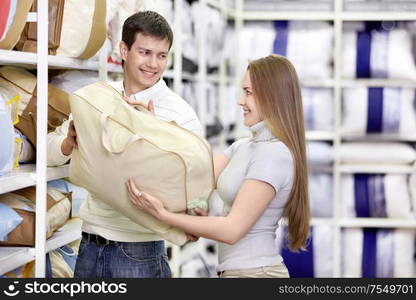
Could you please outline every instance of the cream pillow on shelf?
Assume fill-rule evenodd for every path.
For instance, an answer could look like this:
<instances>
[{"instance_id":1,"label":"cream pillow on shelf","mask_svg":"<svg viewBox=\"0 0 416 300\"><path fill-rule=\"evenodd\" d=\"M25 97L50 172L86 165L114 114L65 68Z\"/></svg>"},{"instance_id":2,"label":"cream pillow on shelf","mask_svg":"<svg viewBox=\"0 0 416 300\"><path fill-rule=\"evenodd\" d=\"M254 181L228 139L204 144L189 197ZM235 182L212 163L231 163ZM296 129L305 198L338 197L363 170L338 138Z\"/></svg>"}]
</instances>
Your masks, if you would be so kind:
<instances>
[{"instance_id":1,"label":"cream pillow on shelf","mask_svg":"<svg viewBox=\"0 0 416 300\"><path fill-rule=\"evenodd\" d=\"M385 164L390 165L395 164L408 165L413 163L416 159L416 152L413 147L405 143L383 142L365 143L367 142L350 142L346 143L342 143L338 151L341 163L352 164L381 165Z\"/></svg>"}]
</instances>

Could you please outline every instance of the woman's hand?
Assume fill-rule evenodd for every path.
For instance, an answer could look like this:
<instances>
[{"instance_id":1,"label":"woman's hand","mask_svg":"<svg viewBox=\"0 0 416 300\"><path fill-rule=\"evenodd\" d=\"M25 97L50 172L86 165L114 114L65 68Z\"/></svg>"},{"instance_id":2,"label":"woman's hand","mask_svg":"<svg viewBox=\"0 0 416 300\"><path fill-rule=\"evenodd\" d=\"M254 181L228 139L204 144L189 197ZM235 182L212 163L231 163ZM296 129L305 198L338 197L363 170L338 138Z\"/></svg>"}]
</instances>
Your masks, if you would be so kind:
<instances>
[{"instance_id":1,"label":"woman's hand","mask_svg":"<svg viewBox=\"0 0 416 300\"><path fill-rule=\"evenodd\" d=\"M133 205L139 209L142 210L160 220L161 215L165 209L162 202L158 199L146 193L140 191L137 187L135 183L131 178L126 183L128 191L129 198Z\"/></svg>"}]
</instances>

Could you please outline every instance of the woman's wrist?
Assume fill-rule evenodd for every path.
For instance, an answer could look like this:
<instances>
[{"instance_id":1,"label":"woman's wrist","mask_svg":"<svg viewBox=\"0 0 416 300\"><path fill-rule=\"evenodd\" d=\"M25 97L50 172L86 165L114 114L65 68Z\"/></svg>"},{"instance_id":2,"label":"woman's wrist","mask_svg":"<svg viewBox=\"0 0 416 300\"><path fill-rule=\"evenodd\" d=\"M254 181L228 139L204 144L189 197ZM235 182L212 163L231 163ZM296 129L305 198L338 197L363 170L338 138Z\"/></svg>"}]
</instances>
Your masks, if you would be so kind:
<instances>
[{"instance_id":1,"label":"woman's wrist","mask_svg":"<svg viewBox=\"0 0 416 300\"><path fill-rule=\"evenodd\" d=\"M166 218L168 211L163 207L159 208L156 212L156 215L155 216L159 221L163 222Z\"/></svg>"}]
</instances>

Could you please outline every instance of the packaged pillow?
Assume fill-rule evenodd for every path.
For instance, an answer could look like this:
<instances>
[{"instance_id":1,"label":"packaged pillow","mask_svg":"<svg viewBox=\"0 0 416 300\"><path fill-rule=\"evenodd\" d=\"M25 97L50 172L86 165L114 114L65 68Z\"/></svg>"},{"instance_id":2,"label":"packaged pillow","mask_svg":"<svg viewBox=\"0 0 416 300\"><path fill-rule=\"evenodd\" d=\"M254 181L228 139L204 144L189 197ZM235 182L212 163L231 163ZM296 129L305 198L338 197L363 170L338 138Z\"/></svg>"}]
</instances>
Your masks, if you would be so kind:
<instances>
[{"instance_id":1,"label":"packaged pillow","mask_svg":"<svg viewBox=\"0 0 416 300\"><path fill-rule=\"evenodd\" d=\"M0 202L0 217L1 215L0 222L0 241L3 241L7 240L7 235L17 227L23 220L23 218L16 213L13 209L6 205Z\"/></svg>"},{"instance_id":2,"label":"packaged pillow","mask_svg":"<svg viewBox=\"0 0 416 300\"><path fill-rule=\"evenodd\" d=\"M0 92L5 98L9 100L13 99L17 99L17 105L15 109L18 115L20 116L27 106L31 99L35 90L37 82L36 76L24 69L11 66L2 66L0 69Z\"/></svg>"},{"instance_id":3,"label":"packaged pillow","mask_svg":"<svg viewBox=\"0 0 416 300\"><path fill-rule=\"evenodd\" d=\"M185 57L198 63L198 51L199 37L201 34L201 26L199 26L199 19L202 13L205 17L206 23L206 31L204 45L205 45L206 57L210 57L207 61L207 68L215 68L219 66L221 61L221 56L217 53L221 53L224 47L225 35L224 33L227 25L227 21L223 13L219 10L207 4L200 1L193 1L190 6L190 16L193 22L192 28L188 28L188 35L191 34L191 42L188 38L188 43L182 43L183 51ZM184 28L187 24L182 23Z\"/></svg>"},{"instance_id":4,"label":"packaged pillow","mask_svg":"<svg viewBox=\"0 0 416 300\"><path fill-rule=\"evenodd\" d=\"M416 210L416 172L415 172L410 175L409 184L409 188L411 197L412 205L413 209ZM416 163L415 166L416 168Z\"/></svg>"},{"instance_id":5,"label":"packaged pillow","mask_svg":"<svg viewBox=\"0 0 416 300\"><path fill-rule=\"evenodd\" d=\"M415 231L412 229L388 229L366 228L348 228L343 230L342 235L342 277L382 278L403 277L414 277L415 263L414 257L415 249Z\"/></svg>"},{"instance_id":6,"label":"packaged pillow","mask_svg":"<svg viewBox=\"0 0 416 300\"><path fill-rule=\"evenodd\" d=\"M79 239L71 243L60 247L48 253L46 257L46 263L45 278L73 278L74 274L75 267L80 241Z\"/></svg>"},{"instance_id":7,"label":"packaged pillow","mask_svg":"<svg viewBox=\"0 0 416 300\"><path fill-rule=\"evenodd\" d=\"M273 41L276 33L272 22L266 22L252 21L244 24L241 34L245 38L241 40L241 44L239 49L240 53L240 67L243 72L245 72L249 62L256 59L267 56L273 53ZM232 59L235 55L235 50L236 44L234 44L234 49L228 49L232 51L230 54ZM236 38L235 34L233 38Z\"/></svg>"},{"instance_id":8,"label":"packaged pillow","mask_svg":"<svg viewBox=\"0 0 416 300\"><path fill-rule=\"evenodd\" d=\"M311 234L307 246L307 251L301 251L297 253L291 252L283 243L283 238L287 233L287 227L279 227L276 233L276 244L283 258L283 262L287 267L289 271L290 277L327 277L333 277L333 268L334 264L333 251L333 229L329 226L313 226L311 229Z\"/></svg>"},{"instance_id":9,"label":"packaged pillow","mask_svg":"<svg viewBox=\"0 0 416 300\"><path fill-rule=\"evenodd\" d=\"M341 162L348 164L362 164L371 165L386 164L390 165L395 164L400 164L405 165L412 164L416 159L416 152L413 147L405 143L381 142L368 143L362 142L345 142L347 143L342 143L338 151Z\"/></svg>"},{"instance_id":10,"label":"packaged pillow","mask_svg":"<svg viewBox=\"0 0 416 300\"><path fill-rule=\"evenodd\" d=\"M72 206L72 210L71 214L73 218L79 215L79 210L82 203L87 199L88 195L88 191L78 186L73 184L68 181L63 179L59 179L59 180L48 181L47 186L51 188L55 189L65 194L71 194Z\"/></svg>"},{"instance_id":11,"label":"packaged pillow","mask_svg":"<svg viewBox=\"0 0 416 300\"><path fill-rule=\"evenodd\" d=\"M331 174L314 172L309 175L309 190L311 211L312 217L331 217L333 214L333 179Z\"/></svg>"},{"instance_id":12,"label":"packaged pillow","mask_svg":"<svg viewBox=\"0 0 416 300\"><path fill-rule=\"evenodd\" d=\"M310 141L307 144L307 152L308 164L311 165L318 165L316 166L328 165L332 164L332 163L334 159L334 152L333 147L329 144L324 142Z\"/></svg>"},{"instance_id":13,"label":"packaged pillow","mask_svg":"<svg viewBox=\"0 0 416 300\"><path fill-rule=\"evenodd\" d=\"M333 55L332 51L333 47L333 28L330 23L323 21L251 21L245 23L241 34L244 37L239 46L241 71L245 71L249 61L263 57L275 53L286 57L292 62L296 69L298 75L302 79L330 78L332 74L331 64ZM235 33L232 28L228 28L227 36L225 42L225 58L233 59L236 52ZM314 47L309 46L313 43Z\"/></svg>"},{"instance_id":14,"label":"packaged pillow","mask_svg":"<svg viewBox=\"0 0 416 300\"><path fill-rule=\"evenodd\" d=\"M32 5L33 0L22 1L16 0L2 0L0 6L1 10L0 23L3 23L3 26L0 25L0 49L12 50L19 40L21 34L27 21L28 14Z\"/></svg>"},{"instance_id":15,"label":"packaged pillow","mask_svg":"<svg viewBox=\"0 0 416 300\"><path fill-rule=\"evenodd\" d=\"M10 112L4 98L2 98L0 93L0 156L0 175L10 172L12 170L14 161L15 145L15 137L13 123L11 119Z\"/></svg>"},{"instance_id":16,"label":"packaged pillow","mask_svg":"<svg viewBox=\"0 0 416 300\"><path fill-rule=\"evenodd\" d=\"M349 174L342 176L341 181L342 214L346 217L361 217L366 218L370 217L381 218L396 218L415 219L415 214L408 186L408 174Z\"/></svg>"},{"instance_id":17,"label":"packaged pillow","mask_svg":"<svg viewBox=\"0 0 416 300\"><path fill-rule=\"evenodd\" d=\"M107 17L106 15L108 30L110 51L108 59L108 62L110 66L118 67L121 66L121 58L119 48L119 44L122 38L122 27L125 20L131 15L139 11L141 3L141 0L117 0L115 1L107 1Z\"/></svg>"},{"instance_id":18,"label":"packaged pillow","mask_svg":"<svg viewBox=\"0 0 416 300\"><path fill-rule=\"evenodd\" d=\"M70 94L83 87L96 82L99 80L98 71L76 70L66 70L55 76L51 80L51 84L64 91Z\"/></svg>"},{"instance_id":19,"label":"packaged pillow","mask_svg":"<svg viewBox=\"0 0 416 300\"><path fill-rule=\"evenodd\" d=\"M307 88L302 88L302 98L304 114L306 130L327 131L331 131L333 128L333 98L331 89Z\"/></svg>"},{"instance_id":20,"label":"packaged pillow","mask_svg":"<svg viewBox=\"0 0 416 300\"><path fill-rule=\"evenodd\" d=\"M73 278L76 260L78 255L78 251L80 242L80 238L68 244L51 251L46 254L46 259L45 278ZM32 278L36 277L35 272L35 260L28 263L4 274L0 277L13 278Z\"/></svg>"},{"instance_id":21,"label":"packaged pillow","mask_svg":"<svg viewBox=\"0 0 416 300\"><path fill-rule=\"evenodd\" d=\"M65 0L63 11L61 33L59 42L59 46L56 51L56 55L86 59L95 55L102 46L106 38L107 33L106 22L106 1L101 1L97 0L93 1L85 1Z\"/></svg>"},{"instance_id":22,"label":"packaged pillow","mask_svg":"<svg viewBox=\"0 0 416 300\"><path fill-rule=\"evenodd\" d=\"M386 87L382 88L375 87L373 88L349 88L343 90L343 106L342 133L347 135L384 134L399 134L401 135L412 134L416 133L415 89L411 88L402 88Z\"/></svg>"},{"instance_id":23,"label":"packaged pillow","mask_svg":"<svg viewBox=\"0 0 416 300\"><path fill-rule=\"evenodd\" d=\"M343 78L386 78L405 79L416 80L416 68L414 58L412 52L412 37L411 32L400 26L393 26L389 29L381 22L345 22L343 35L342 74Z\"/></svg>"},{"instance_id":24,"label":"packaged pillow","mask_svg":"<svg viewBox=\"0 0 416 300\"><path fill-rule=\"evenodd\" d=\"M36 159L36 154L34 148L28 140L26 136L21 133L16 127L15 129L15 135L17 140L18 138L19 142L20 146L19 146L18 161L20 163L27 163L31 162Z\"/></svg>"},{"instance_id":25,"label":"packaged pillow","mask_svg":"<svg viewBox=\"0 0 416 300\"><path fill-rule=\"evenodd\" d=\"M4 245L35 246L35 234L36 190L35 186L22 189L10 193L2 194L0 196L0 202L5 205L13 209L23 220L22 222L9 233L6 240L0 242L0 245ZM71 210L71 198L70 194L64 194L52 188L47 188L47 204L46 237L48 238L70 218Z\"/></svg>"},{"instance_id":26,"label":"packaged pillow","mask_svg":"<svg viewBox=\"0 0 416 300\"><path fill-rule=\"evenodd\" d=\"M331 65L333 54L333 27L329 22L323 21L274 21L275 31L274 48L272 52L287 57L293 63L300 78L303 79L330 78L332 72Z\"/></svg>"}]
</instances>

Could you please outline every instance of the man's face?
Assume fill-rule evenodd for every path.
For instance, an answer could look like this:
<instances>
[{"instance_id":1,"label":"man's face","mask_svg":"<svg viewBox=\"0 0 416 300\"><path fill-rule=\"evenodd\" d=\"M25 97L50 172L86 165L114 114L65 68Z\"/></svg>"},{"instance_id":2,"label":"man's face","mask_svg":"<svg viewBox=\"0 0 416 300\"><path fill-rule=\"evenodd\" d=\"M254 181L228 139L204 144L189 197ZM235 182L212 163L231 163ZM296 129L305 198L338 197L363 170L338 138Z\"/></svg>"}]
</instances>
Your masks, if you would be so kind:
<instances>
[{"instance_id":1,"label":"man's face","mask_svg":"<svg viewBox=\"0 0 416 300\"><path fill-rule=\"evenodd\" d=\"M152 36L138 33L135 40L129 51L123 40L120 44L120 51L122 59L124 59L124 76L126 80L133 84L136 89L143 90L152 86L157 82L165 70L167 63L169 47L169 42L166 38L162 40Z\"/></svg>"}]
</instances>

